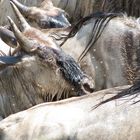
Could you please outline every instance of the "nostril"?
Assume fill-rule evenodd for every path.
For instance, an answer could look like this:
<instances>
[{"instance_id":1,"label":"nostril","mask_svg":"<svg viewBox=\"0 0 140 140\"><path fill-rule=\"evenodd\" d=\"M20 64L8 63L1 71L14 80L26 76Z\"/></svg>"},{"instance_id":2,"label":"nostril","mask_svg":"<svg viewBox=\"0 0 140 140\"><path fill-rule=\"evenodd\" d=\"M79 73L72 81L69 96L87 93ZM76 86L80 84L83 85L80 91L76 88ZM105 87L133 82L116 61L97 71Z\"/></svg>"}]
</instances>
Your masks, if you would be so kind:
<instances>
[{"instance_id":1,"label":"nostril","mask_svg":"<svg viewBox=\"0 0 140 140\"><path fill-rule=\"evenodd\" d=\"M82 80L81 86L82 90L86 93L90 93L94 92L95 88L95 84L93 79L87 76L84 76L84 78Z\"/></svg>"},{"instance_id":2,"label":"nostril","mask_svg":"<svg viewBox=\"0 0 140 140\"><path fill-rule=\"evenodd\" d=\"M90 93L94 92L95 88L94 87L92 83L92 85L88 83L84 83L83 86L83 87L86 91Z\"/></svg>"}]
</instances>

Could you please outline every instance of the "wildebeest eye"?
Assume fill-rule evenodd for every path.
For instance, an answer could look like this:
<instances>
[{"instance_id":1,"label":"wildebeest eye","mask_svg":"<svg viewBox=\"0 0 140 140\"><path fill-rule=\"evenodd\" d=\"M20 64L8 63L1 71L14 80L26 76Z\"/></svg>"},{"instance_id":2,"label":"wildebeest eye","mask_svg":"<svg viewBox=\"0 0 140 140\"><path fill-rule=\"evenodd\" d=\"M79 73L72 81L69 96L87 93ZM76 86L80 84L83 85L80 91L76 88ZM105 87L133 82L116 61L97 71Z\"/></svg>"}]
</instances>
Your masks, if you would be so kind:
<instances>
[{"instance_id":1,"label":"wildebeest eye","mask_svg":"<svg viewBox=\"0 0 140 140\"><path fill-rule=\"evenodd\" d=\"M39 26L42 28L55 28L56 27L56 23L51 19L49 18L45 20L44 19L39 21Z\"/></svg>"},{"instance_id":2,"label":"wildebeest eye","mask_svg":"<svg viewBox=\"0 0 140 140\"><path fill-rule=\"evenodd\" d=\"M54 56L50 55L47 55L46 57L46 54L44 58L46 62L50 63L54 63L55 61L55 60Z\"/></svg>"},{"instance_id":3,"label":"wildebeest eye","mask_svg":"<svg viewBox=\"0 0 140 140\"><path fill-rule=\"evenodd\" d=\"M14 38L12 38L11 41L14 45L17 45L17 40Z\"/></svg>"},{"instance_id":4,"label":"wildebeest eye","mask_svg":"<svg viewBox=\"0 0 140 140\"><path fill-rule=\"evenodd\" d=\"M42 19L39 23L39 24L41 28L45 28L46 24L46 21L42 21Z\"/></svg>"},{"instance_id":5,"label":"wildebeest eye","mask_svg":"<svg viewBox=\"0 0 140 140\"><path fill-rule=\"evenodd\" d=\"M49 22L50 28L55 28L56 26L54 22L52 21Z\"/></svg>"},{"instance_id":6,"label":"wildebeest eye","mask_svg":"<svg viewBox=\"0 0 140 140\"><path fill-rule=\"evenodd\" d=\"M50 57L46 60L49 62L53 62L54 60L54 58L52 57Z\"/></svg>"}]
</instances>

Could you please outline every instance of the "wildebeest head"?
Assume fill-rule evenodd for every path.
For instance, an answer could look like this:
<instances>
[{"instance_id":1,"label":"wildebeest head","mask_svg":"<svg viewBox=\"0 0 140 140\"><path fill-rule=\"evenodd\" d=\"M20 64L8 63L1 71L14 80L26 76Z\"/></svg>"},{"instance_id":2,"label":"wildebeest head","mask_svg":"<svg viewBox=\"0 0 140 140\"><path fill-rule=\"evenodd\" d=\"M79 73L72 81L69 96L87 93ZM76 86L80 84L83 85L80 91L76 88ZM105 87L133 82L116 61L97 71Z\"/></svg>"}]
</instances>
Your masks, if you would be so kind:
<instances>
[{"instance_id":1,"label":"wildebeest head","mask_svg":"<svg viewBox=\"0 0 140 140\"><path fill-rule=\"evenodd\" d=\"M44 28L59 28L66 27L70 26L70 24L66 17L66 13L61 9L54 7L53 6L53 5L47 9L45 9L34 7L28 7L20 3L16 0L9 0L11 1L15 4L22 13L23 14L29 19L31 20L29 21L35 21L38 25L39 27Z\"/></svg>"},{"instance_id":2,"label":"wildebeest head","mask_svg":"<svg viewBox=\"0 0 140 140\"><path fill-rule=\"evenodd\" d=\"M34 39L32 40L25 36L20 31L14 23L10 17L8 17L9 21L16 36L18 40L20 45L25 52L37 57L36 63L40 66L40 65L46 69L46 72L47 76L44 75L44 80L41 84L45 91L50 94L50 93L54 92L55 95L56 93L57 92L62 94L64 92L70 93L68 92L72 91L72 95L69 96L74 96L73 94L75 93L80 95L89 92L93 92L94 86L91 79L86 75L82 72L80 68L74 60L73 58L68 55L65 54L60 48L56 49L50 46L48 46L50 47L41 45Z\"/></svg>"},{"instance_id":3,"label":"wildebeest head","mask_svg":"<svg viewBox=\"0 0 140 140\"><path fill-rule=\"evenodd\" d=\"M38 32L38 30L31 27L30 26L25 20L14 4L12 4L13 8L21 22L22 27L24 28L24 32L21 32L9 16L8 19L9 21L13 31L22 49L28 54L35 57L36 62L36 66L37 65L43 69L44 74L41 73L37 80L38 82L47 94L52 94L51 98L55 96L56 94L57 100L64 97L60 97L63 93L67 93L67 96L75 96L87 93L89 93L93 92L94 86L93 81L88 76L83 73L78 65L74 60L73 58L68 55L65 54L57 44L53 43L53 42L47 35L44 40L40 40L38 36L38 34L29 36L30 34L29 32L35 31ZM39 80L39 79L43 79L44 80ZM40 35L41 37L41 33L40 31Z\"/></svg>"},{"instance_id":4,"label":"wildebeest head","mask_svg":"<svg viewBox=\"0 0 140 140\"><path fill-rule=\"evenodd\" d=\"M32 106L40 103L45 101L49 102L71 97L73 96L77 96L93 92L94 86L91 79L81 71L79 67L71 57L65 54L60 50L56 50L52 48L39 46L38 47L35 43L36 51L31 53L29 48L25 54L17 56L6 56L0 57L0 112L0 116L5 117L9 115L28 108ZM31 47L29 43L29 47Z\"/></svg>"}]
</instances>

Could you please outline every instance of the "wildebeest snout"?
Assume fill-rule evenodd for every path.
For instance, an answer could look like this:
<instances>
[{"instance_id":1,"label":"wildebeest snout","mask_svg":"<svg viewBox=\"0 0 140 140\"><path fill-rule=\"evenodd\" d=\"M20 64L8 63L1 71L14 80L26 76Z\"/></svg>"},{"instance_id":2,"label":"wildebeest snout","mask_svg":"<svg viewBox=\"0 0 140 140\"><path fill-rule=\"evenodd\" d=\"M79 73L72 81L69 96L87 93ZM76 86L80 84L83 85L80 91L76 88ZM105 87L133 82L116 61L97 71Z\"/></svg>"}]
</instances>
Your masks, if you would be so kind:
<instances>
[{"instance_id":1,"label":"wildebeest snout","mask_svg":"<svg viewBox=\"0 0 140 140\"><path fill-rule=\"evenodd\" d=\"M81 87L85 93L90 93L94 92L95 88L95 84L93 79L90 77L84 76L84 77L81 82Z\"/></svg>"}]
</instances>

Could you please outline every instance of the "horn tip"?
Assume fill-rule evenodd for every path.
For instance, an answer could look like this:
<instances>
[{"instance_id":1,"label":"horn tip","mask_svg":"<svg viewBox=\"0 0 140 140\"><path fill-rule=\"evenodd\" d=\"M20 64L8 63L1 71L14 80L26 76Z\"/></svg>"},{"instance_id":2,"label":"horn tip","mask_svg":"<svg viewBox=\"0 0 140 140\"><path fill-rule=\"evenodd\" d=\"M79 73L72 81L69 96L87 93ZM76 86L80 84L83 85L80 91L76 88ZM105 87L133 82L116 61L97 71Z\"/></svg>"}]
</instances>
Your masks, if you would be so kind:
<instances>
[{"instance_id":1,"label":"horn tip","mask_svg":"<svg viewBox=\"0 0 140 140\"><path fill-rule=\"evenodd\" d=\"M7 16L7 19L10 20L12 18L9 16Z\"/></svg>"},{"instance_id":2,"label":"horn tip","mask_svg":"<svg viewBox=\"0 0 140 140\"><path fill-rule=\"evenodd\" d=\"M16 6L15 5L13 2L14 1L10 1L11 6L15 9Z\"/></svg>"},{"instance_id":3,"label":"horn tip","mask_svg":"<svg viewBox=\"0 0 140 140\"><path fill-rule=\"evenodd\" d=\"M14 3L10 0L10 4L12 4Z\"/></svg>"},{"instance_id":4,"label":"horn tip","mask_svg":"<svg viewBox=\"0 0 140 140\"><path fill-rule=\"evenodd\" d=\"M10 24L14 23L13 22L13 21L10 16L7 16L7 18Z\"/></svg>"},{"instance_id":5,"label":"horn tip","mask_svg":"<svg viewBox=\"0 0 140 140\"><path fill-rule=\"evenodd\" d=\"M15 2L12 0L10 0L10 4L13 3Z\"/></svg>"},{"instance_id":6,"label":"horn tip","mask_svg":"<svg viewBox=\"0 0 140 140\"><path fill-rule=\"evenodd\" d=\"M10 0L10 2L13 2L15 0Z\"/></svg>"}]
</instances>

